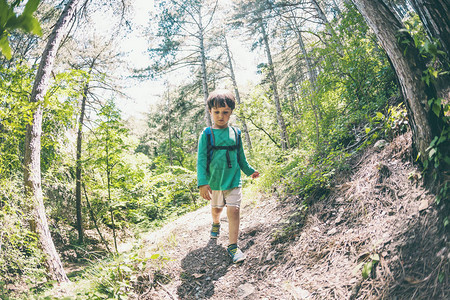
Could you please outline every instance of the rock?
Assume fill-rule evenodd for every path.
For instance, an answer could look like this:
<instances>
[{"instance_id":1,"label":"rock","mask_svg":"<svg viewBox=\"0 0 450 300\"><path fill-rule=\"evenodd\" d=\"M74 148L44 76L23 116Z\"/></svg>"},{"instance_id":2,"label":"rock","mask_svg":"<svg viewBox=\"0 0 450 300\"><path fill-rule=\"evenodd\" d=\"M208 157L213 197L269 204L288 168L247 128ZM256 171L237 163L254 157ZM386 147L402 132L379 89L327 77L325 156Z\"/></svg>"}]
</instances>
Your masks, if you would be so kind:
<instances>
[{"instance_id":1,"label":"rock","mask_svg":"<svg viewBox=\"0 0 450 300\"><path fill-rule=\"evenodd\" d=\"M254 293L255 292L255 288L252 284L246 283L247 284L240 285L237 290L237 295L239 299L243 299L248 296Z\"/></svg>"},{"instance_id":2,"label":"rock","mask_svg":"<svg viewBox=\"0 0 450 300\"><path fill-rule=\"evenodd\" d=\"M337 233L337 229L335 228L330 229L327 233L329 235L333 235Z\"/></svg>"},{"instance_id":3,"label":"rock","mask_svg":"<svg viewBox=\"0 0 450 300\"><path fill-rule=\"evenodd\" d=\"M427 209L429 205L428 202L428 200L424 199L426 200L422 200L419 206L419 212L420 212Z\"/></svg>"}]
</instances>

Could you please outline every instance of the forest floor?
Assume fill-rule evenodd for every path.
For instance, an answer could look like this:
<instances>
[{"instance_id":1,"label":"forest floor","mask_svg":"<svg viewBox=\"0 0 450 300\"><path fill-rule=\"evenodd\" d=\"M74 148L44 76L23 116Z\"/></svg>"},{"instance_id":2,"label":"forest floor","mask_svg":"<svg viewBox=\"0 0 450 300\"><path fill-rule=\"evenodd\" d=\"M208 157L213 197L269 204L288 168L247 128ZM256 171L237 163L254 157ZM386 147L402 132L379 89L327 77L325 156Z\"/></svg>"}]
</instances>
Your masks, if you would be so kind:
<instances>
[{"instance_id":1,"label":"forest floor","mask_svg":"<svg viewBox=\"0 0 450 300\"><path fill-rule=\"evenodd\" d=\"M209 238L211 222L210 207L205 207L184 216L157 231L145 234L142 238L141 255L150 257L156 253L161 254L158 272L153 267L139 277L132 299L450 299L449 273L449 244L434 203L435 197L421 186L420 173L407 158L411 156L410 135L398 137L383 148L371 147L352 159L346 172L339 174L330 192L320 199L310 199L306 202L294 194L281 200L276 192L270 195L255 193L246 195L241 211L241 231L238 244L248 257L242 264L233 264L226 251L228 223L224 213L222 219L221 237L217 240ZM362 272L364 266L373 266L367 279L363 279Z\"/></svg>"}]
</instances>

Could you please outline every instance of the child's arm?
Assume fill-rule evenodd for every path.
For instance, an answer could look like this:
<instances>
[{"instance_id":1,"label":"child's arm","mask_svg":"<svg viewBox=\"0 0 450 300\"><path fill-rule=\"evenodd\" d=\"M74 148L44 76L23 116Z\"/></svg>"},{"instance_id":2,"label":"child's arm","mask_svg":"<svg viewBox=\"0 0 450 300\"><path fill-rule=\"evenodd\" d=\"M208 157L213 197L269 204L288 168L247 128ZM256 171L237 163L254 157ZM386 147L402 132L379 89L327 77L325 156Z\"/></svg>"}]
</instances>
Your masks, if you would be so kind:
<instances>
[{"instance_id":1,"label":"child's arm","mask_svg":"<svg viewBox=\"0 0 450 300\"><path fill-rule=\"evenodd\" d=\"M198 186L200 189L200 193L202 197L208 200L207 198L203 197L202 192L202 187L206 186L211 190L209 186L209 181L208 181L206 169L207 165L207 145L206 136L203 132L199 139L198 149L197 168L197 176Z\"/></svg>"},{"instance_id":2,"label":"child's arm","mask_svg":"<svg viewBox=\"0 0 450 300\"><path fill-rule=\"evenodd\" d=\"M239 158L238 162L241 170L248 176L251 176L252 178L256 178L259 176L259 172L257 172L252 166L251 167L247 161L244 151L242 142L242 138L239 142L240 147L239 150Z\"/></svg>"}]
</instances>

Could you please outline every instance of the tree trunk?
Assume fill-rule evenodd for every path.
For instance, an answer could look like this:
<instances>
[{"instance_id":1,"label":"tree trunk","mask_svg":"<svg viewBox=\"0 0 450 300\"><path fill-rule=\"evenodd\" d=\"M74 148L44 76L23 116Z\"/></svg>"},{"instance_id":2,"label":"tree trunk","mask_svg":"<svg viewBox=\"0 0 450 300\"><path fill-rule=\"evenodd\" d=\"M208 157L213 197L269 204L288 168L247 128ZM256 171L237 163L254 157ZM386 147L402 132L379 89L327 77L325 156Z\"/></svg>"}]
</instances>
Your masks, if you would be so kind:
<instances>
[{"instance_id":1,"label":"tree trunk","mask_svg":"<svg viewBox=\"0 0 450 300\"><path fill-rule=\"evenodd\" d=\"M264 25L261 18L259 20L259 25L263 39L267 56L268 61L268 65L269 77L270 78L272 87L274 100L276 108L277 120L281 133L281 140L282 150L286 150L289 148L287 132L285 122L283 117L282 112L279 95L277 88L277 82L274 70L274 67L267 34L265 30Z\"/></svg>"},{"instance_id":2,"label":"tree trunk","mask_svg":"<svg viewBox=\"0 0 450 300\"><path fill-rule=\"evenodd\" d=\"M199 33L198 37L199 39L200 57L201 65L202 87L204 96L205 114L205 121L207 126L211 126L212 124L210 115L207 103L207 99L209 95L207 78L206 59L204 43L204 35L202 21L201 10L200 7L198 11L199 15Z\"/></svg>"},{"instance_id":3,"label":"tree trunk","mask_svg":"<svg viewBox=\"0 0 450 300\"><path fill-rule=\"evenodd\" d=\"M329 34L334 37L336 36L334 31L325 14L321 8L319 4L316 0L311 0L311 2L317 12L319 19L321 19L324 24L326 27Z\"/></svg>"},{"instance_id":4,"label":"tree trunk","mask_svg":"<svg viewBox=\"0 0 450 300\"><path fill-rule=\"evenodd\" d=\"M224 32L224 42L226 54L227 54L228 64L230 70L230 74L232 81L236 97L237 104L241 104L241 100L234 71L231 55L228 44L226 35ZM247 145L249 151L252 151L252 146L251 141L246 122L244 118L239 118L239 120L242 124L244 134Z\"/></svg>"},{"instance_id":5,"label":"tree trunk","mask_svg":"<svg viewBox=\"0 0 450 300\"><path fill-rule=\"evenodd\" d=\"M82 148L82 131L84 123L85 110L87 98L89 87L89 78L88 78L83 90L83 94L79 119L77 137L76 163L76 207L77 223L78 237L78 241L81 245L83 242L83 237L82 214L82 203L81 199L82 195L81 191L82 177L82 164L81 160ZM92 64L90 69L89 74L90 75L92 68Z\"/></svg>"},{"instance_id":6,"label":"tree trunk","mask_svg":"<svg viewBox=\"0 0 450 300\"><path fill-rule=\"evenodd\" d=\"M447 0L436 0L432 1L420 0L411 0L411 4L413 5L414 9L418 14L429 36L432 37L437 38L440 42L442 46L448 57L450 56L450 2Z\"/></svg>"},{"instance_id":7,"label":"tree trunk","mask_svg":"<svg viewBox=\"0 0 450 300\"><path fill-rule=\"evenodd\" d=\"M107 137L105 143L106 170L107 180L107 193L108 203L111 220L111 225L112 227L114 244L116 253L118 254L118 249L116 232L115 228L114 213L112 204L111 191L111 182L113 165L111 165L110 161L109 157L110 159L109 153L110 155L109 146L110 146L109 141L109 135L110 137L109 129L107 129Z\"/></svg>"},{"instance_id":8,"label":"tree trunk","mask_svg":"<svg viewBox=\"0 0 450 300\"><path fill-rule=\"evenodd\" d=\"M171 110L170 93L169 88L168 86L167 93L167 121L168 127L169 145L169 156L170 166L173 166L173 162L172 143L171 124Z\"/></svg>"},{"instance_id":9,"label":"tree trunk","mask_svg":"<svg viewBox=\"0 0 450 300\"><path fill-rule=\"evenodd\" d=\"M49 277L59 282L68 282L69 280L64 270L62 263L54 245L49 229L45 212L41 182L40 156L43 112L43 101L48 88L51 73L56 56L57 51L61 41L75 12L79 0L70 0L67 4L58 21L53 29L42 55L30 98L30 102L36 102L37 106L32 118L31 124L27 125L27 130L25 144L24 173L24 184L27 197L31 200L34 214L35 229L39 239L40 246L45 254Z\"/></svg>"},{"instance_id":10,"label":"tree trunk","mask_svg":"<svg viewBox=\"0 0 450 300\"><path fill-rule=\"evenodd\" d=\"M405 32L400 32L403 27L382 0L356 0L355 3L357 7L375 33L380 43L387 53L392 63L401 86L401 89L408 112L409 118L409 122L413 135L413 143L416 149L421 155L422 162L425 159L428 146L436 133L432 125L436 123L436 117L427 104L428 99L434 97L432 89L426 86L421 78L426 66L421 61L418 50L414 47L414 43L410 35Z\"/></svg>"}]
</instances>

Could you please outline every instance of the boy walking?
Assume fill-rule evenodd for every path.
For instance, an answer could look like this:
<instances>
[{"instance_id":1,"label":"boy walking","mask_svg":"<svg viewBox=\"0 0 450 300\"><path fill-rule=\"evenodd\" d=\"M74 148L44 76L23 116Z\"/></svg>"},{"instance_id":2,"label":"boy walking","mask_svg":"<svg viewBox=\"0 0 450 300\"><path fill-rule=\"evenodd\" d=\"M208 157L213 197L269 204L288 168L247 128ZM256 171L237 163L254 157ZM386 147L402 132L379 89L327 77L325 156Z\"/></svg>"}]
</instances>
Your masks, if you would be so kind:
<instances>
[{"instance_id":1,"label":"boy walking","mask_svg":"<svg viewBox=\"0 0 450 300\"><path fill-rule=\"evenodd\" d=\"M227 250L234 263L242 262L245 258L245 254L238 248L237 241L239 232L240 216L240 205L242 196L241 189L241 170L248 176L255 178L259 176L258 172L248 164L243 149L240 131L239 129L228 125L230 117L235 107L235 97L229 90L216 90L210 94L207 100L207 105L213 121L213 126L205 129L199 139L197 169L197 178L201 196L205 199L211 201L211 210L213 222L210 234L212 238L218 238L220 231L220 216L223 209L226 205L229 225L229 244Z\"/></svg>"}]
</instances>

